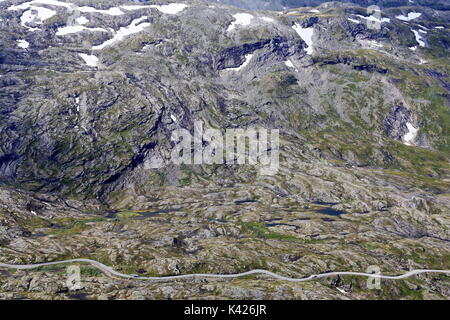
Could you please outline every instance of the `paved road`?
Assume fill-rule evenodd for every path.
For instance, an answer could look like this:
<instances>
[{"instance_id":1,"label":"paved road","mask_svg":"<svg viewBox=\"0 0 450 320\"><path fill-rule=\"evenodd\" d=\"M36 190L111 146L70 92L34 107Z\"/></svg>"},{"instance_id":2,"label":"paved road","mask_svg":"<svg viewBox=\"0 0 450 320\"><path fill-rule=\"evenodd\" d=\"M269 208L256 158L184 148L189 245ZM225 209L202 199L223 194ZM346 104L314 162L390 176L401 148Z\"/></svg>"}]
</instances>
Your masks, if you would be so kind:
<instances>
[{"instance_id":1,"label":"paved road","mask_svg":"<svg viewBox=\"0 0 450 320\"><path fill-rule=\"evenodd\" d=\"M354 275L358 276L378 278L394 280L402 279L425 273L437 273L450 274L450 270L439 270L425 269L413 270L397 276L391 276L379 274L373 274L357 272L332 272L313 275L302 278L291 278L276 274L266 270L261 270L257 269L246 272L234 274L192 274L171 276L153 277L135 276L121 273L114 270L110 267L103 264L97 261L88 259L71 259L62 261L25 265L18 265L4 264L0 263L0 268L5 268L21 270L28 270L46 266L69 263L77 263L82 262L91 264L92 266L109 275L130 279L153 280L173 280L199 278L210 278L225 279L236 278L250 275L259 274L266 275L275 279L293 282L303 282L332 276L345 275Z\"/></svg>"}]
</instances>

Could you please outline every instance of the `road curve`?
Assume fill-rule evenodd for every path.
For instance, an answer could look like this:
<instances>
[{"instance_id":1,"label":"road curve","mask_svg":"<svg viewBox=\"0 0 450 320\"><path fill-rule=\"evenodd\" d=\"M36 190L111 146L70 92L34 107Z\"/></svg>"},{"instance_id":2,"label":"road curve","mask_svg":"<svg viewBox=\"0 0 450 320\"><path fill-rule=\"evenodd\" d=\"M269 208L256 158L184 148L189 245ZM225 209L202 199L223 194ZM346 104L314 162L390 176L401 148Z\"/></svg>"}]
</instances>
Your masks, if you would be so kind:
<instances>
[{"instance_id":1,"label":"road curve","mask_svg":"<svg viewBox=\"0 0 450 320\"><path fill-rule=\"evenodd\" d=\"M171 276L153 277L135 276L121 273L114 270L110 267L103 264L97 261L89 259L71 259L45 263L22 265L16 265L0 263L0 268L6 268L20 270L28 270L46 266L69 263L88 263L106 274L128 279L153 280L161 280L165 281L174 280L198 278L209 278L224 279L237 278L245 276L259 274L266 275L275 279L292 282L302 282L339 275L352 275L385 279L394 280L403 279L424 273L437 273L450 274L450 270L442 270L424 269L412 270L401 275L393 276L378 274L373 274L358 272L332 272L317 274L302 278L293 278L287 277L265 270L257 269L241 273L233 274L192 274Z\"/></svg>"}]
</instances>

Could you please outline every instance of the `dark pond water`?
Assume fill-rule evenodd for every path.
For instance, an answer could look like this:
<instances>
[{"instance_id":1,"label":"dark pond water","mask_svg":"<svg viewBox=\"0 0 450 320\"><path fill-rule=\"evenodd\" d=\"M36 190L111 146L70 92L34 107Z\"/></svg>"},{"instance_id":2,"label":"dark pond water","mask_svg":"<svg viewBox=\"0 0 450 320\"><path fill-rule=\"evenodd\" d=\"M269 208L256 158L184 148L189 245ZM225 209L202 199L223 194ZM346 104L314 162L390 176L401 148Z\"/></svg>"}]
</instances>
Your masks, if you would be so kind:
<instances>
[{"instance_id":1,"label":"dark pond water","mask_svg":"<svg viewBox=\"0 0 450 320\"><path fill-rule=\"evenodd\" d=\"M340 216L344 214L346 214L346 212L341 210L337 210L332 208L321 208L323 209L318 209L314 211L321 214L323 214L333 216Z\"/></svg>"},{"instance_id":2,"label":"dark pond water","mask_svg":"<svg viewBox=\"0 0 450 320\"><path fill-rule=\"evenodd\" d=\"M283 226L293 227L297 229L300 228L299 226L291 224L281 223L269 223L265 224L266 227L270 227Z\"/></svg>"}]
</instances>

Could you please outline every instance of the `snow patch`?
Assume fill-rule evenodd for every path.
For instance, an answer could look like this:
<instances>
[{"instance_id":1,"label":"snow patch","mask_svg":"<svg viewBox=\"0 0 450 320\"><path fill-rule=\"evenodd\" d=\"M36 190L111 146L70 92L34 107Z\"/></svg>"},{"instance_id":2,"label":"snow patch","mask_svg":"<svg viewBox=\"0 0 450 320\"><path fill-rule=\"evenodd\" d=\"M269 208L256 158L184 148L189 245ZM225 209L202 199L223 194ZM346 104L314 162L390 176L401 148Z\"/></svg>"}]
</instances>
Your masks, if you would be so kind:
<instances>
[{"instance_id":1,"label":"snow patch","mask_svg":"<svg viewBox=\"0 0 450 320\"><path fill-rule=\"evenodd\" d=\"M445 27L443 26L436 26L435 29L445 29Z\"/></svg>"},{"instance_id":2,"label":"snow patch","mask_svg":"<svg viewBox=\"0 0 450 320\"><path fill-rule=\"evenodd\" d=\"M357 24L362 23L360 21L355 19L349 18L348 17L348 21L355 23L359 23Z\"/></svg>"},{"instance_id":3,"label":"snow patch","mask_svg":"<svg viewBox=\"0 0 450 320\"><path fill-rule=\"evenodd\" d=\"M175 3L170 3L172 4L164 5L160 5L162 6L156 5L151 5L150 7L158 9L161 12L167 14L176 14L182 11L189 6L185 5L187 4Z\"/></svg>"},{"instance_id":4,"label":"snow patch","mask_svg":"<svg viewBox=\"0 0 450 320\"><path fill-rule=\"evenodd\" d=\"M177 122L177 118L172 114L170 116L173 122Z\"/></svg>"},{"instance_id":5,"label":"snow patch","mask_svg":"<svg viewBox=\"0 0 450 320\"><path fill-rule=\"evenodd\" d=\"M416 12L409 12L407 16L401 15L395 17L398 19L404 21L410 21L418 18L423 14Z\"/></svg>"},{"instance_id":6,"label":"snow patch","mask_svg":"<svg viewBox=\"0 0 450 320\"><path fill-rule=\"evenodd\" d=\"M126 37L133 34L138 33L142 31L147 27L150 26L150 23L140 23L143 21L147 19L148 18L147 16L143 16L143 17L136 19L131 22L129 26L120 28L114 35L112 39L110 39L99 45L93 47L93 50L100 50L114 43L122 40Z\"/></svg>"},{"instance_id":7,"label":"snow patch","mask_svg":"<svg viewBox=\"0 0 450 320\"><path fill-rule=\"evenodd\" d=\"M69 34L76 33L80 32L84 30L95 32L108 32L106 29L102 28L89 28L82 26L68 26L59 28L58 29L56 33L57 36L61 36Z\"/></svg>"},{"instance_id":8,"label":"snow patch","mask_svg":"<svg viewBox=\"0 0 450 320\"><path fill-rule=\"evenodd\" d=\"M18 44L18 48L19 47L23 49L27 49L29 47L29 43L25 40L17 40Z\"/></svg>"},{"instance_id":9,"label":"snow patch","mask_svg":"<svg viewBox=\"0 0 450 320\"><path fill-rule=\"evenodd\" d=\"M75 101L77 109L77 112L81 111L80 110L80 99L81 98L77 97L76 96Z\"/></svg>"},{"instance_id":10,"label":"snow patch","mask_svg":"<svg viewBox=\"0 0 450 320\"><path fill-rule=\"evenodd\" d=\"M294 68L296 72L298 72L298 68L297 70L294 65L290 60L286 60L285 62L284 60L285 65L289 68Z\"/></svg>"},{"instance_id":11,"label":"snow patch","mask_svg":"<svg viewBox=\"0 0 450 320\"><path fill-rule=\"evenodd\" d=\"M311 9L313 10L309 10L308 12L313 13L320 13L320 11L316 9Z\"/></svg>"},{"instance_id":12,"label":"snow patch","mask_svg":"<svg viewBox=\"0 0 450 320\"><path fill-rule=\"evenodd\" d=\"M409 132L403 137L404 143L406 145L411 146L413 142L417 135L418 129L415 128L412 124L408 122L407 125L406 123Z\"/></svg>"},{"instance_id":13,"label":"snow patch","mask_svg":"<svg viewBox=\"0 0 450 320\"><path fill-rule=\"evenodd\" d=\"M360 15L356 15L359 17L363 19L376 22L382 24L380 23L386 22L384 23L389 23L392 21L388 18L384 18L378 19L376 16L372 15L368 17L367 17Z\"/></svg>"},{"instance_id":14,"label":"snow patch","mask_svg":"<svg viewBox=\"0 0 450 320\"><path fill-rule=\"evenodd\" d=\"M423 37L421 36L417 30L411 29L415 36L415 38L417 42L421 47L425 47L425 42L423 41Z\"/></svg>"},{"instance_id":15,"label":"snow patch","mask_svg":"<svg viewBox=\"0 0 450 320\"><path fill-rule=\"evenodd\" d=\"M306 51L310 56L313 52L313 44L312 37L314 32L314 28L313 27L307 28L302 28L300 24L296 24L292 27L297 33L305 42L307 45Z\"/></svg>"},{"instance_id":16,"label":"snow patch","mask_svg":"<svg viewBox=\"0 0 450 320\"><path fill-rule=\"evenodd\" d=\"M253 54L248 54L246 55L245 56L245 60L243 64L238 67L234 68L229 68L225 70L235 71L239 71L245 68L250 62L253 56Z\"/></svg>"},{"instance_id":17,"label":"snow patch","mask_svg":"<svg viewBox=\"0 0 450 320\"><path fill-rule=\"evenodd\" d=\"M98 63L98 58L94 55L89 55L81 53L79 53L79 56L85 61L86 65L87 65L91 67L97 67Z\"/></svg>"},{"instance_id":18,"label":"snow patch","mask_svg":"<svg viewBox=\"0 0 450 320\"><path fill-rule=\"evenodd\" d=\"M38 28L29 27L28 24L32 24L39 25L43 24L44 21L56 15L56 11L49 9L41 7L31 7L31 8L23 13L20 19L21 21L21 25L27 28L31 31L39 30L38 29Z\"/></svg>"},{"instance_id":19,"label":"snow patch","mask_svg":"<svg viewBox=\"0 0 450 320\"><path fill-rule=\"evenodd\" d=\"M59 1L55 0L32 0L34 1L25 2L19 5L13 5L8 8L8 10L24 10L29 9L33 7L35 7L36 4L40 4L52 6L61 6L69 9L72 8L77 7L73 4Z\"/></svg>"},{"instance_id":20,"label":"snow patch","mask_svg":"<svg viewBox=\"0 0 450 320\"><path fill-rule=\"evenodd\" d=\"M294 67L293 63L289 60L288 60L284 62L287 67L294 68Z\"/></svg>"},{"instance_id":21,"label":"snow patch","mask_svg":"<svg viewBox=\"0 0 450 320\"><path fill-rule=\"evenodd\" d=\"M82 16L77 18L75 19L77 20L75 20L77 24L82 25L89 23L89 20L86 18Z\"/></svg>"},{"instance_id":22,"label":"snow patch","mask_svg":"<svg viewBox=\"0 0 450 320\"><path fill-rule=\"evenodd\" d=\"M232 16L235 20L230 25L227 30L227 32L229 32L235 29L238 25L242 26L246 26L250 24L252 19L254 18L253 15L245 13L239 13Z\"/></svg>"}]
</instances>

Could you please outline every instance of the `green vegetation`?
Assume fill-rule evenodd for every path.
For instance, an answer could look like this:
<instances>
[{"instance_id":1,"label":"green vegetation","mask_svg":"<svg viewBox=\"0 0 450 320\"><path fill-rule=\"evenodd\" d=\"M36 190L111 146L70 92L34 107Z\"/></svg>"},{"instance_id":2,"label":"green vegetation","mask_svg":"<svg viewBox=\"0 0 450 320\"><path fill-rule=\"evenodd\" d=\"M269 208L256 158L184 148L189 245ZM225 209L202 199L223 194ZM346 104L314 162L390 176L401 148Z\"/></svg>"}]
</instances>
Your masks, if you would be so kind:
<instances>
[{"instance_id":1,"label":"green vegetation","mask_svg":"<svg viewBox=\"0 0 450 320\"><path fill-rule=\"evenodd\" d=\"M262 223L250 222L241 222L240 224L244 233L249 233L258 238L267 239L281 240L292 241L300 241L302 240L298 238L293 236L272 232Z\"/></svg>"},{"instance_id":2,"label":"green vegetation","mask_svg":"<svg viewBox=\"0 0 450 320\"><path fill-rule=\"evenodd\" d=\"M46 232L49 234L58 235L67 235L76 234L80 233L85 230L89 227L88 223L102 222L107 220L103 217L96 217L98 218L93 218L77 220L73 218L69 218L57 219L54 221L59 224L60 224L59 228L54 228Z\"/></svg>"}]
</instances>

